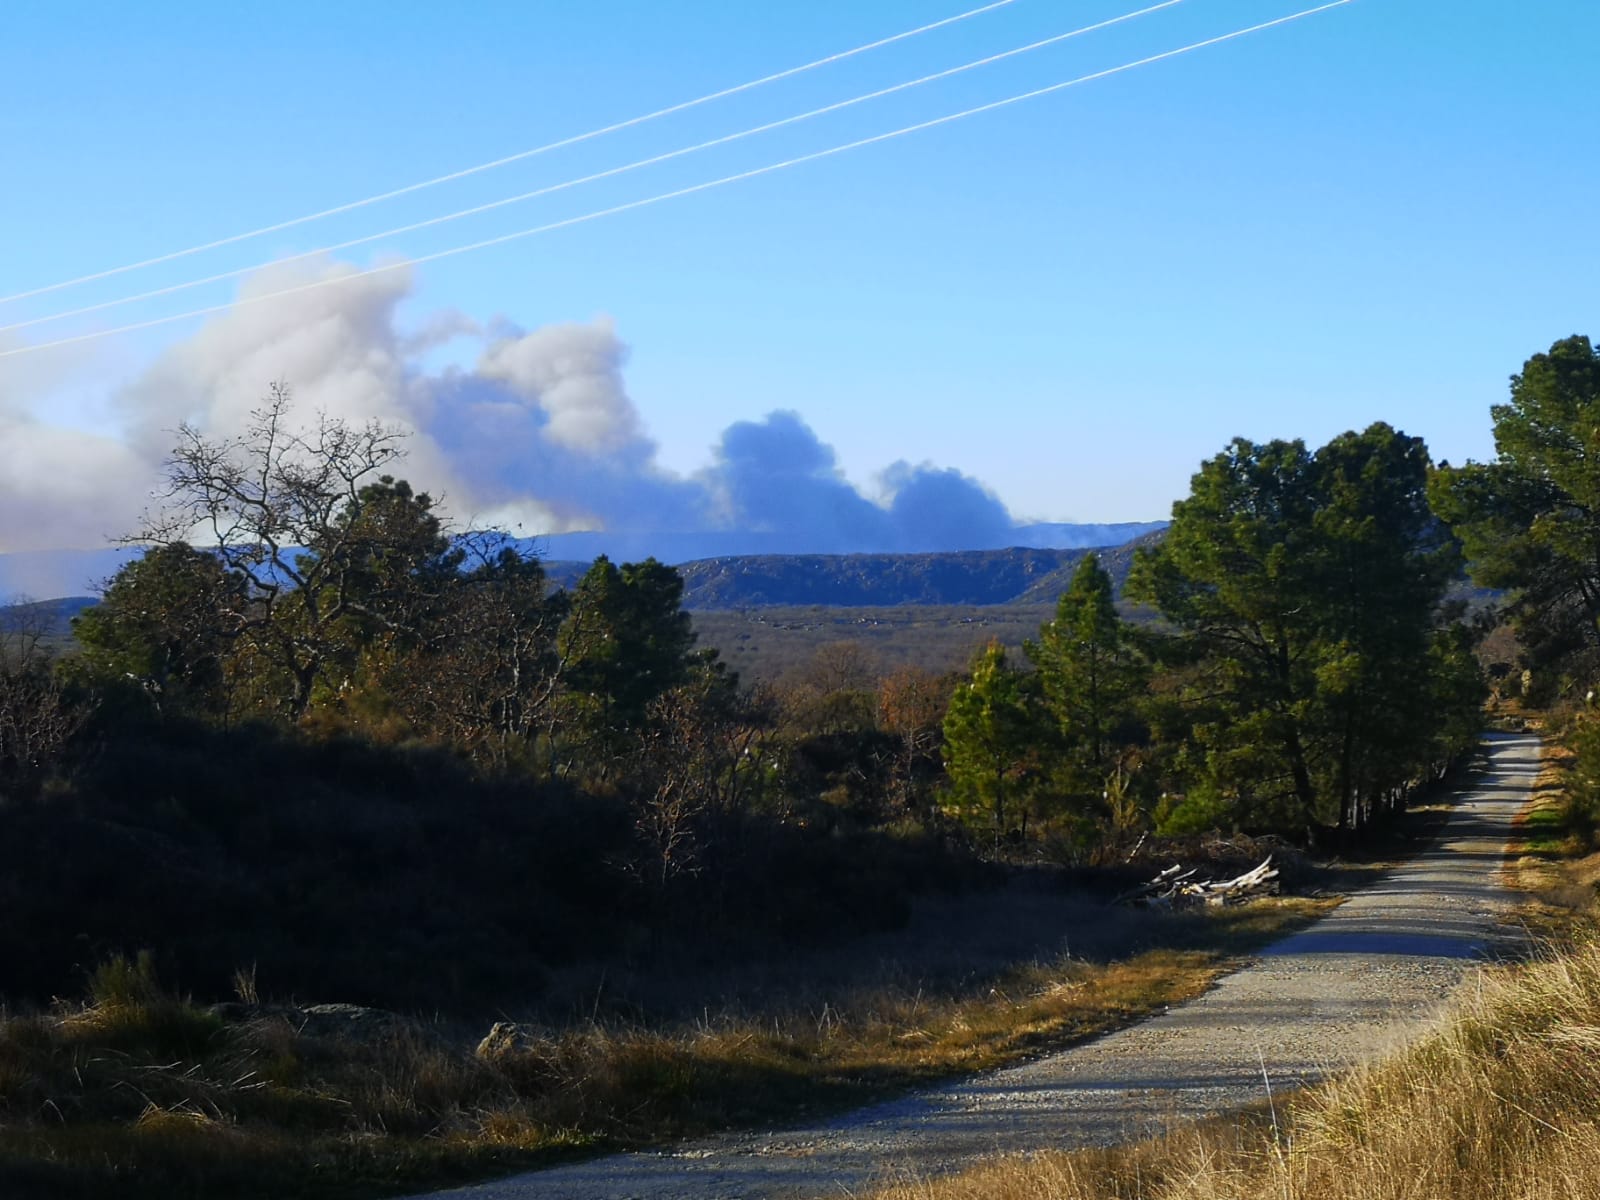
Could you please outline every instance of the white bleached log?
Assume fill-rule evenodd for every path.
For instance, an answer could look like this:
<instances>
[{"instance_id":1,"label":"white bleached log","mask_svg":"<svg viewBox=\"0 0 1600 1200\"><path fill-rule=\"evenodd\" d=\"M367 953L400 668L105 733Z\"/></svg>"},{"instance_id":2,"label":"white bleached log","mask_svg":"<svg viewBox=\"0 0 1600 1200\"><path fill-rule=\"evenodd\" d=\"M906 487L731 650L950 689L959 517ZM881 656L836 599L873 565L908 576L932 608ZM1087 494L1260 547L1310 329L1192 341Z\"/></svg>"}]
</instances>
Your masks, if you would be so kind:
<instances>
[{"instance_id":1,"label":"white bleached log","mask_svg":"<svg viewBox=\"0 0 1600 1200\"><path fill-rule=\"evenodd\" d=\"M1198 868L1183 869L1182 864L1175 864L1159 872L1152 880L1120 894L1113 902L1119 904L1140 904L1178 907L1199 903L1219 905L1234 903L1258 896L1277 894L1279 890L1278 870L1271 866L1273 856L1269 856L1258 866L1231 879L1213 880L1196 879Z\"/></svg>"}]
</instances>

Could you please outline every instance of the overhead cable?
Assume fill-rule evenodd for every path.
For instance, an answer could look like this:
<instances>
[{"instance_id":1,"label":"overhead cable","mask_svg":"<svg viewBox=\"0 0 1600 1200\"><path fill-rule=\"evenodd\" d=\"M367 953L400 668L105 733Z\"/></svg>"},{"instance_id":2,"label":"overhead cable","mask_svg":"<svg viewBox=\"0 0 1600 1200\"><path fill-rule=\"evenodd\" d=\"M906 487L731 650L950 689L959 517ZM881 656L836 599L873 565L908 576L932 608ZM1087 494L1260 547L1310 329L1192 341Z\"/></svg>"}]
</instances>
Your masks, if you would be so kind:
<instances>
[{"instance_id":1,"label":"overhead cable","mask_svg":"<svg viewBox=\"0 0 1600 1200\"><path fill-rule=\"evenodd\" d=\"M1006 7L1016 0L994 0L981 6L791 68L599 128L368 197L240 233L120 266L0 297L0 304L26 299L187 257L355 210L588 141L733 96Z\"/></svg>"},{"instance_id":2,"label":"overhead cable","mask_svg":"<svg viewBox=\"0 0 1600 1200\"><path fill-rule=\"evenodd\" d=\"M245 276L263 269L336 252L459 220L658 164L788 126L989 65L1091 33L1179 4L1184 0L1162 0L1156 4L917 78L804 112L612 168L372 234L206 276L0 326L0 335Z\"/></svg>"},{"instance_id":3,"label":"overhead cable","mask_svg":"<svg viewBox=\"0 0 1600 1200\"><path fill-rule=\"evenodd\" d=\"M516 241L787 169L1020 103L1223 43L1349 5L1355 0L1331 0L1323 4L1133 61L882 133L726 176L572 217L431 253L184 312L35 344L0 350L0 359L103 338L235 309L342 284Z\"/></svg>"}]
</instances>

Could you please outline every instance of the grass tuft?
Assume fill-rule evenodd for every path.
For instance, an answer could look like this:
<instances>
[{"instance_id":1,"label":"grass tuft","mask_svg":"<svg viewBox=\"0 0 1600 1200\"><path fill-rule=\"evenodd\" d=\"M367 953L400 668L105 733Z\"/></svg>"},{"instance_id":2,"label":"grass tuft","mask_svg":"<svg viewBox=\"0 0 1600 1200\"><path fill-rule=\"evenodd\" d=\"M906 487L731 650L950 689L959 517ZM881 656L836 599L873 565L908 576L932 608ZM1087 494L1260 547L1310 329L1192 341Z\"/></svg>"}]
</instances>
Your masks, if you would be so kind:
<instances>
[{"instance_id":1,"label":"grass tuft","mask_svg":"<svg viewBox=\"0 0 1600 1200\"><path fill-rule=\"evenodd\" d=\"M1201 914L1139 916L1151 950L1099 963L1061 954L945 983L886 969L877 981L756 1008L738 1007L663 1024L595 1015L558 1029L503 1024L480 1043L444 1027L396 1019L333 1033L294 1010L240 1004L229 1021L164 989L148 958L113 960L92 974L87 1002L42 1013L0 1016L0 1195L159 1197L362 1197L454 1183L607 1147L648 1144L736 1125L846 1108L925 1082L995 1066L1107 1030L1204 991L1236 955L1332 906L1332 901L1278 900Z\"/></svg>"}]
</instances>

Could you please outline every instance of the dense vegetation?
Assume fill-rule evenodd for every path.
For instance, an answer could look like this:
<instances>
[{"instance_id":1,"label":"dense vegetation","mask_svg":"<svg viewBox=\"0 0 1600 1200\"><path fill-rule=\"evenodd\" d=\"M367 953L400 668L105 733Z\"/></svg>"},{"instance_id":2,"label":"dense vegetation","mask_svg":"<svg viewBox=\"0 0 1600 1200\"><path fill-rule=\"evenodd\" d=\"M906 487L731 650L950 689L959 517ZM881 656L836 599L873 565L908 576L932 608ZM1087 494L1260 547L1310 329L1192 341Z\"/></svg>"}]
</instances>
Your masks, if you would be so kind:
<instances>
[{"instance_id":1,"label":"dense vegetation","mask_svg":"<svg viewBox=\"0 0 1600 1200\"><path fill-rule=\"evenodd\" d=\"M1016 961L954 964L943 986L832 993L819 1009L762 1002L691 1030L605 994L609 972L657 981L824 953L939 901L945 949L954 912L985 913L999 864L1050 862L1082 879L1142 841L1219 829L1348 843L1367 837L1474 738L1485 691L1472 651L1483 629L1451 591L1464 559L1481 586L1506 589L1539 686L1574 693L1592 678L1582 470L1537 461L1552 446L1586 460L1600 415L1577 338L1518 375L1497 465L1431 469L1423 443L1379 424L1322 445L1236 440L1201 468L1163 535L1111 555L1003 562L1054 593L1054 611L1011 607L989 631L1004 634L957 671L875 655L869 641L837 639L812 609L804 650L752 685L699 643L680 574L652 560L551 571L506 537L445 529L432 499L392 474L402 448L389 431L324 422L298 433L277 390L244 437L220 443L185 429L172 456L166 507L133 539L151 547L76 618L71 647L51 643L52 606L12 608L0 633L0 994L21 1003L89 988L90 1002L0 1018L0 1160L10 1180L202 1194L211 1186L372 1191L519 1162L572 1143L629 1142L801 1103L842 1103L886 1086L992 1062L1111 1023L1204 985L1225 951L1297 917L1294 907L1116 936L1169 948L1123 963L1079 958L1021 968L1031 1000L1006 999ZM326 998L482 1020L504 1006L548 1023L504 1029L481 1048L375 1010L315 1012L306 1001ZM1580 714L1565 836L1586 847L1600 818L1600 737ZM928 608L949 641L976 633L963 617ZM720 617L726 628L792 623L771 614ZM562 1013L587 978L583 1017Z\"/></svg>"},{"instance_id":2,"label":"dense vegetation","mask_svg":"<svg viewBox=\"0 0 1600 1200\"><path fill-rule=\"evenodd\" d=\"M1147 826L1174 833L1223 826L1286 832L1312 840L1329 827L1349 836L1389 810L1473 743L1484 693L1462 608L1444 603L1458 561L1455 543L1426 506L1429 461L1423 443L1379 424L1311 451L1302 442L1236 442L1201 468L1164 537L1136 557L1126 592L1154 608L1163 621L1146 629L1123 621L1112 604L1112 581L1092 555L1084 560L1039 639L1025 648L1032 672L1015 666L997 643L984 653L956 695L944 724L945 754L955 796L969 814L983 813L998 837L1023 838L1030 816L1084 851Z\"/></svg>"},{"instance_id":3,"label":"dense vegetation","mask_svg":"<svg viewBox=\"0 0 1600 1200\"><path fill-rule=\"evenodd\" d=\"M1511 380L1509 402L1491 408L1497 456L1490 462L1439 467L1430 484L1430 501L1463 542L1475 582L1507 591L1506 610L1523 650L1521 676L1504 680L1505 690L1559 714L1561 739L1572 755L1559 822L1570 849L1578 853L1600 848L1600 711L1595 700L1600 679L1600 356L1588 336L1573 335L1532 356Z\"/></svg>"},{"instance_id":4,"label":"dense vegetation","mask_svg":"<svg viewBox=\"0 0 1600 1200\"><path fill-rule=\"evenodd\" d=\"M887 832L893 815L822 799L832 781L891 745L893 734L875 734L868 747L838 745L828 715L798 728L766 690L742 688L714 653L697 649L676 573L656 563L595 563L568 589L549 588L542 566L491 534L446 535L431 498L386 473L400 448L385 430L324 423L305 436L289 432L287 394L277 393L245 438L215 444L186 429L171 462L169 505L139 537L154 546L110 581L101 602L75 621L77 652L52 660L38 634L51 614L39 606L12 610L0 668L0 878L8 913L0 990L13 997L75 993L95 962L152 947L165 974L204 995L227 995L233 970L254 964L263 987L279 993L478 1012L537 1000L544 971L577 960L701 945L714 927L716 953L840 936L902 920L909 895L974 879L979 865L936 823Z\"/></svg>"},{"instance_id":5,"label":"dense vegetation","mask_svg":"<svg viewBox=\"0 0 1600 1200\"><path fill-rule=\"evenodd\" d=\"M965 672L883 666L855 645L823 644L775 685L744 686L716 652L698 649L678 573L657 563L595 562L567 587L552 587L541 564L495 533L448 533L431 498L390 473L403 448L391 431L326 421L297 433L287 392L276 389L245 436L218 442L185 428L171 457L166 504L135 537L149 546L75 622L77 651L52 663L27 636L9 638L0 744L8 994L61 993L104 956L155 947L168 974L213 995L246 963L273 989L387 1004L478 1008L535 995L543 973L564 963L694 944L713 927L723 953L895 924L917 891L975 882L984 857L1088 863L1147 833L1233 828L1313 839L1327 830L1357 831L1471 741L1481 694L1467 633L1442 601L1457 567L1455 544L1426 508L1426 448L1380 424L1311 452L1298 442L1236 443L1202 468L1167 533L1112 566L1162 619L1131 625L1112 604L1116 581L1096 555L1074 555L1071 579L1020 663L995 643ZM1027 552L1007 592L1057 564L1060 552Z\"/></svg>"},{"instance_id":6,"label":"dense vegetation","mask_svg":"<svg viewBox=\"0 0 1600 1200\"><path fill-rule=\"evenodd\" d=\"M940 675L966 671L978 651L994 639L1017 652L1054 610L1054 596L1049 605L953 606L914 606L856 608L790 607L734 611L692 611L694 626L702 643L717 648L726 662L745 680L776 684L803 675L822 648L841 642L854 643L872 673L880 677L902 667L919 667Z\"/></svg>"},{"instance_id":7,"label":"dense vegetation","mask_svg":"<svg viewBox=\"0 0 1600 1200\"><path fill-rule=\"evenodd\" d=\"M1572 336L1529 359L1521 372L1512 377L1510 403L1492 407L1496 459L1455 468L1442 464L1429 489L1434 508L1463 541L1474 579L1484 586L1511 590L1508 610L1523 644L1536 700L1545 701L1592 686L1600 659L1600 423L1600 359L1588 337Z\"/></svg>"}]
</instances>

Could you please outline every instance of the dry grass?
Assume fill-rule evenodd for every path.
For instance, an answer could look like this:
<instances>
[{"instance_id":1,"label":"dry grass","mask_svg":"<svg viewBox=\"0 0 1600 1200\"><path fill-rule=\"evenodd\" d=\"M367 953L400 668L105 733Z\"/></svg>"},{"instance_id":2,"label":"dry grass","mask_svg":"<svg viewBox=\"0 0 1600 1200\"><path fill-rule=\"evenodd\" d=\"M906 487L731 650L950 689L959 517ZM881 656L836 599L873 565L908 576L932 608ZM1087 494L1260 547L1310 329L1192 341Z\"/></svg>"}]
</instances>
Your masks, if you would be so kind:
<instances>
[{"instance_id":1,"label":"dry grass","mask_svg":"<svg viewBox=\"0 0 1600 1200\"><path fill-rule=\"evenodd\" d=\"M1600 860L1569 835L1565 820L1571 753L1555 745L1548 752L1514 852L1518 884L1530 891L1529 922L1552 935L1542 961L1484 971L1434 1034L1396 1055L1278 1101L1276 1112L1259 1110L1175 1127L1162 1137L1126 1146L998 1159L948 1179L907 1181L876 1193L876 1200L1313 1200L1587 1200L1600 1195L1600 915L1595 906Z\"/></svg>"},{"instance_id":2,"label":"dry grass","mask_svg":"<svg viewBox=\"0 0 1600 1200\"><path fill-rule=\"evenodd\" d=\"M1588 853L1588 838L1575 827L1567 784L1577 758L1569 747L1547 740L1531 801L1517 817L1517 838L1509 849L1511 882L1529 896L1520 916L1533 932L1545 940L1557 944L1567 939L1575 928L1587 928L1587 917L1596 903L1596 887L1600 882L1600 854Z\"/></svg>"},{"instance_id":3,"label":"dry grass","mask_svg":"<svg viewBox=\"0 0 1600 1200\"><path fill-rule=\"evenodd\" d=\"M1117 961L1038 960L931 992L906 980L840 992L805 1007L737 1011L664 1026L589 1020L551 1031L525 1027L492 1053L474 1054L475 1039L437 1027L401 1022L346 1036L315 1035L294 1012L257 1009L249 1019L225 1021L160 989L147 964L116 963L97 974L89 1003L44 1013L0 1016L0 1196L343 1197L372 1196L499 1173L602 1147L643 1144L743 1123L846 1107L929 1080L993 1067L1106 1030L1204 991L1236 955L1327 909L1331 901L1281 900L1182 919L1150 918L1170 944Z\"/></svg>"},{"instance_id":4,"label":"dry grass","mask_svg":"<svg viewBox=\"0 0 1600 1200\"><path fill-rule=\"evenodd\" d=\"M1279 1105L1277 1123L1261 1112L1176 1129L1163 1138L1128 1147L998 1160L951 1179L904 1183L877 1194L880 1200L1224 1200L1577 1200L1600 1194L1600 940L1590 939L1552 960L1486 973L1438 1032L1387 1062L1348 1073Z\"/></svg>"}]
</instances>

